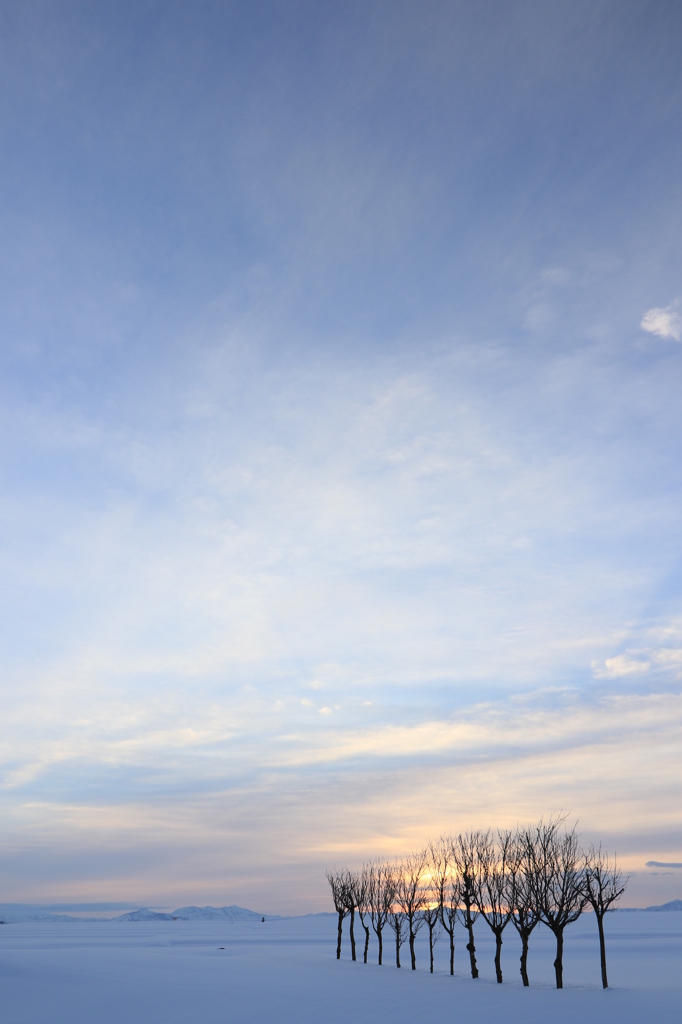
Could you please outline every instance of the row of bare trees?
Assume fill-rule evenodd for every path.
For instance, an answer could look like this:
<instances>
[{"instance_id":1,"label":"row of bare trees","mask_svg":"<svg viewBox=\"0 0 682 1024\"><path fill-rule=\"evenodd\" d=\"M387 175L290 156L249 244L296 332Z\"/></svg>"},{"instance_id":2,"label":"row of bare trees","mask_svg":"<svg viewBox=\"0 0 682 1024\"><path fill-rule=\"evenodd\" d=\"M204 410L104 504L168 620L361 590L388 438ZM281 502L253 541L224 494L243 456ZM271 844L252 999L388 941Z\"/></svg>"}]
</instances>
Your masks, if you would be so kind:
<instances>
[{"instance_id":1,"label":"row of bare trees","mask_svg":"<svg viewBox=\"0 0 682 1024\"><path fill-rule=\"evenodd\" d=\"M347 869L326 872L338 918L337 959L341 956L343 920L348 916L352 959L357 960L355 932L356 913L364 933L363 962L367 963L371 931L377 937L379 966L383 963L385 929L392 933L396 967L401 968L401 949L408 942L411 967L416 970L415 939L422 927L428 929L430 972L434 970L434 945L443 932L448 936L450 974L454 974L455 924L459 920L466 930L471 978L478 978L473 924L480 916L490 928L495 938L495 968L498 984L503 982L501 959L504 929L511 923L519 935L522 948L520 969L524 987L529 985L527 962L530 937L539 923L550 929L556 941L555 975L557 988L563 988L563 950L565 929L589 906L594 911L599 932L602 984L608 986L603 918L625 891L626 882L615 860L598 848L581 849L576 825L569 829L563 816L511 831L472 831L446 836L395 863L379 860L365 864L360 872Z\"/></svg>"}]
</instances>

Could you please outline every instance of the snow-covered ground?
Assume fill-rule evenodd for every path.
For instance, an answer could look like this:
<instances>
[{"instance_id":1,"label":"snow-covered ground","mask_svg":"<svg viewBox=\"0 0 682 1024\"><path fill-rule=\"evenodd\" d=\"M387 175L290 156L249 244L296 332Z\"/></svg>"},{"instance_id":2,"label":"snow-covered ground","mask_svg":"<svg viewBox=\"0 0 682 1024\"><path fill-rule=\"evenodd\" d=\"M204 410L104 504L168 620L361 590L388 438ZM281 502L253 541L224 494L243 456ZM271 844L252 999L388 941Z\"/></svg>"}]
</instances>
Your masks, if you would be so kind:
<instances>
[{"instance_id":1,"label":"snow-covered ground","mask_svg":"<svg viewBox=\"0 0 682 1024\"><path fill-rule=\"evenodd\" d=\"M0 1018L4 1024L158 1024L232 1022L291 1022L297 1024L413 1023L418 1020L465 1021L483 1014L504 1022L600 1022L679 1022L682 991L682 913L619 913L608 916L607 931L610 990L601 990L596 929L593 915L586 915L566 932L565 989L558 993L552 986L553 948L550 933L539 927L532 939L529 959L530 989L521 988L518 967L519 948L510 927L503 949L504 986L494 984L493 949L483 922L476 923L481 978L474 982L468 977L464 933L458 935L455 979L448 976L445 936L437 945L437 974L429 976L425 943L420 935L417 973L390 965L392 946L386 944L388 966L376 967L376 944L370 944L370 964L351 963L346 927L342 962L335 960L335 918L328 916L249 922L214 921L46 923L10 924L0 927Z\"/></svg>"}]
</instances>

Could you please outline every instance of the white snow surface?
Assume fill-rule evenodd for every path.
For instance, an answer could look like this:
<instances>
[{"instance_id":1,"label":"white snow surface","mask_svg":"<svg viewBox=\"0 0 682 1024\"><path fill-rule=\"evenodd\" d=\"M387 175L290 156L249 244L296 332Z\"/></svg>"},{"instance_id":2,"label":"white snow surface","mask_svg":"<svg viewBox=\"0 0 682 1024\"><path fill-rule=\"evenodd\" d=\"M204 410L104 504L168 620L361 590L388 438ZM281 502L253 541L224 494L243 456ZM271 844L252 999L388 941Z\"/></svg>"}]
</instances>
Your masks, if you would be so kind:
<instances>
[{"instance_id":1,"label":"white snow surface","mask_svg":"<svg viewBox=\"0 0 682 1024\"><path fill-rule=\"evenodd\" d=\"M577 1021L599 1024L679 1021L682 990L682 914L614 913L607 920L607 950L611 988L601 989L596 922L588 913L566 931L564 990L553 988L553 942L547 930L539 927L532 937L529 959L530 989L523 990L518 971L519 943L509 927L503 947L504 985L494 982L493 947L484 921L476 924L480 980L470 979L463 931L457 937L455 978L448 976L446 936L436 945L436 974L429 975L425 934L419 935L417 972L391 965L392 945L385 942L386 966L376 966L376 943L370 943L370 964L362 964L362 943L358 940L359 962L351 963L346 921L341 962L335 959L336 920L332 915L261 921L220 920L134 922L113 929L110 922L10 924L0 927L0 995L2 1020L12 1024L146 1024L282 1022L286 1024L378 1024L413 1024L417 1020L462 1021L489 1017L518 1024L566 1024ZM409 966L409 951L403 947L403 962Z\"/></svg>"}]
</instances>

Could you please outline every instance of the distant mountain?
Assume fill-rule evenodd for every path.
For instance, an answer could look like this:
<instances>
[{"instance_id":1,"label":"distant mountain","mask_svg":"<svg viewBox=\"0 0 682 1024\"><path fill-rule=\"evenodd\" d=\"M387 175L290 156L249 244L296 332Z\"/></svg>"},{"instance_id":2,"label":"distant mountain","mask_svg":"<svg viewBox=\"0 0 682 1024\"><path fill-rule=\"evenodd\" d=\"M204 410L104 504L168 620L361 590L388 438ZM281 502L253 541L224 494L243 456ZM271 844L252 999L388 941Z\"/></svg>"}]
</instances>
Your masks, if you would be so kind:
<instances>
[{"instance_id":1,"label":"distant mountain","mask_svg":"<svg viewBox=\"0 0 682 1024\"><path fill-rule=\"evenodd\" d=\"M163 913L155 912L145 908L141 909L121 915L110 920L120 922L163 921L172 921L177 919L175 915Z\"/></svg>"},{"instance_id":2,"label":"distant mountain","mask_svg":"<svg viewBox=\"0 0 682 1024\"><path fill-rule=\"evenodd\" d=\"M682 900L677 899L677 900L670 901L662 905L656 905L643 908L626 907L620 908L615 908L620 912L669 912L682 911Z\"/></svg>"},{"instance_id":3,"label":"distant mountain","mask_svg":"<svg viewBox=\"0 0 682 1024\"><path fill-rule=\"evenodd\" d=\"M645 909L648 911L658 912L677 911L682 911L682 900L678 899L676 900L670 901L662 905L654 906L650 906Z\"/></svg>"},{"instance_id":4,"label":"distant mountain","mask_svg":"<svg viewBox=\"0 0 682 1024\"><path fill-rule=\"evenodd\" d=\"M194 906L181 907L169 914L156 912L143 908L112 919L116 921L134 922L145 921L172 921L176 920L191 921L209 920L246 921L261 922L264 916L268 920L277 919L272 915L264 915L236 905L215 908L211 906L200 907Z\"/></svg>"},{"instance_id":5,"label":"distant mountain","mask_svg":"<svg viewBox=\"0 0 682 1024\"><path fill-rule=\"evenodd\" d=\"M264 916L266 920L281 919L278 915L264 915L235 905L216 908L211 906L200 907L194 906L183 907L174 911L172 916L181 920L215 920L213 919L240 921L261 921Z\"/></svg>"},{"instance_id":6,"label":"distant mountain","mask_svg":"<svg viewBox=\"0 0 682 1024\"><path fill-rule=\"evenodd\" d=\"M38 923L61 922L76 922L88 919L74 917L63 914L56 914L42 907L31 905L9 904L11 905L0 905L0 922L7 924L34 922Z\"/></svg>"},{"instance_id":7,"label":"distant mountain","mask_svg":"<svg viewBox=\"0 0 682 1024\"><path fill-rule=\"evenodd\" d=\"M259 922L285 919L279 915L264 915L236 905L220 907L204 906L184 906L170 913L157 912L145 907L111 918L77 917L55 912L48 906L13 904L0 905L0 924L8 924L34 922L38 923L91 922L95 921L142 922L161 922L178 920L189 921L216 920L240 922Z\"/></svg>"}]
</instances>

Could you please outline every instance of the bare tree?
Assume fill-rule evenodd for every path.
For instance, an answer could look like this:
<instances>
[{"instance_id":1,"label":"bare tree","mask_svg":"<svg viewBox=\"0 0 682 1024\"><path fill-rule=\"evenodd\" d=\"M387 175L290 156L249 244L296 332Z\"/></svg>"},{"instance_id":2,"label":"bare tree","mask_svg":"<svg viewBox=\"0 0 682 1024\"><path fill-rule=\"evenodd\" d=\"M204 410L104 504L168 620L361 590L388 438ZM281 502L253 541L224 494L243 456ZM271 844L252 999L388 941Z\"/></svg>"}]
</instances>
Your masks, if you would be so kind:
<instances>
[{"instance_id":1,"label":"bare tree","mask_svg":"<svg viewBox=\"0 0 682 1024\"><path fill-rule=\"evenodd\" d=\"M440 886L438 878L429 871L429 878L425 888L426 902L421 914L429 931L429 971L433 975L433 948L440 937L442 930L442 910L440 904Z\"/></svg>"},{"instance_id":2,"label":"bare tree","mask_svg":"<svg viewBox=\"0 0 682 1024\"><path fill-rule=\"evenodd\" d=\"M441 837L437 843L431 843L429 847L429 869L431 876L431 886L436 895L440 916L441 924L449 938L450 956L450 974L454 976L455 934L455 927L460 901L460 890L457 878L453 873L451 862L451 851L452 841L450 837Z\"/></svg>"},{"instance_id":3,"label":"bare tree","mask_svg":"<svg viewBox=\"0 0 682 1024\"><path fill-rule=\"evenodd\" d=\"M478 832L467 832L459 835L453 840L451 849L452 861L460 881L460 896L463 907L460 907L460 917L468 934L468 942L466 947L469 953L472 979L478 978L479 974L476 962L473 925L478 915L476 908L476 884Z\"/></svg>"},{"instance_id":4,"label":"bare tree","mask_svg":"<svg viewBox=\"0 0 682 1024\"><path fill-rule=\"evenodd\" d=\"M450 952L450 974L454 976L455 938L455 927L462 904L462 881L452 872L448 877L444 890L444 896L442 908L442 920L443 926L449 938Z\"/></svg>"},{"instance_id":5,"label":"bare tree","mask_svg":"<svg viewBox=\"0 0 682 1024\"><path fill-rule=\"evenodd\" d=\"M579 838L575 826L570 830L559 831L565 819L555 819L537 824L534 846L536 861L533 875L537 902L541 910L541 919L552 931L556 940L556 958L554 962L557 989L563 988L563 940L565 927L576 920L582 912L586 903L582 853L579 847Z\"/></svg>"},{"instance_id":6,"label":"bare tree","mask_svg":"<svg viewBox=\"0 0 682 1024\"><path fill-rule=\"evenodd\" d=\"M352 961L356 961L356 944L354 931L356 903L355 898L354 877L352 872L347 870L343 874L343 890L347 911L350 919L349 924L349 934L351 945L351 955Z\"/></svg>"},{"instance_id":7,"label":"bare tree","mask_svg":"<svg viewBox=\"0 0 682 1024\"><path fill-rule=\"evenodd\" d=\"M605 990L608 986L604 930L604 916L624 893L628 879L623 877L621 871L617 866L616 856L612 861L599 845L598 850L592 845L584 859L584 874L585 896L595 913L599 933L602 983Z\"/></svg>"},{"instance_id":8,"label":"bare tree","mask_svg":"<svg viewBox=\"0 0 682 1024\"><path fill-rule=\"evenodd\" d=\"M503 983L501 964L502 934L512 915L513 910L508 898L508 875L512 844L512 835L509 831L498 832L496 837L488 831L477 833L476 860L476 870L474 881L477 909L489 926L495 937L496 950L494 959L497 983Z\"/></svg>"},{"instance_id":9,"label":"bare tree","mask_svg":"<svg viewBox=\"0 0 682 1024\"><path fill-rule=\"evenodd\" d=\"M427 903L427 895L423 884L424 876L428 860L428 850L424 849L406 857L401 865L396 897L397 902L404 914L408 927L409 944L412 970L416 970L415 939L424 922L423 912Z\"/></svg>"},{"instance_id":10,"label":"bare tree","mask_svg":"<svg viewBox=\"0 0 682 1024\"><path fill-rule=\"evenodd\" d=\"M366 922L365 918L370 916L370 898L369 894L370 882L370 871L364 864L361 872L357 872L351 873L350 881L354 904L357 909L360 920L365 933L364 952L364 963L367 964L370 935L370 926Z\"/></svg>"},{"instance_id":11,"label":"bare tree","mask_svg":"<svg viewBox=\"0 0 682 1024\"><path fill-rule=\"evenodd\" d=\"M378 861L370 864L369 871L368 902L370 921L378 941L378 964L382 966L383 956L383 930L389 919L394 899L394 873L390 866L384 861Z\"/></svg>"},{"instance_id":12,"label":"bare tree","mask_svg":"<svg viewBox=\"0 0 682 1024\"><path fill-rule=\"evenodd\" d=\"M405 929L406 920L406 916L398 896L399 888L402 884L401 871L400 866L391 869L392 875L391 887L392 889L392 902L388 916L388 922L394 933L395 938L396 968L401 969L400 956L400 951L407 937Z\"/></svg>"},{"instance_id":13,"label":"bare tree","mask_svg":"<svg viewBox=\"0 0 682 1024\"><path fill-rule=\"evenodd\" d=\"M416 969L415 940L422 925L428 925L430 972L434 972L434 948L443 928L448 933L450 949L450 974L454 975L455 927L458 916L466 929L472 979L478 978L473 926L480 914L496 936L495 967L498 984L503 980L501 965L502 934L510 919L522 940L520 970L524 987L529 985L527 962L530 936L540 921L552 931L556 939L555 976L557 989L563 987L564 928L578 918L588 904L594 909L598 925L603 988L608 988L603 918L623 895L628 881L608 854L592 845L586 854L580 848L576 825L568 830L565 816L553 816L530 827L510 831L472 831L444 837L393 866L382 860L364 865L361 872L330 870L326 872L338 918L336 957L341 958L343 919L348 916L352 960L357 960L354 927L356 909L365 934L363 962L367 963L371 925L378 939L378 965L383 963L383 932L387 923L395 935L396 967L401 968L400 949L409 940L412 971Z\"/></svg>"},{"instance_id":14,"label":"bare tree","mask_svg":"<svg viewBox=\"0 0 682 1024\"><path fill-rule=\"evenodd\" d=\"M346 878L347 872L342 872L335 870L327 870L326 876L331 888L333 901L338 917L337 946L336 957L339 960L341 956L342 934L343 919L349 914L347 903L346 888L347 883Z\"/></svg>"},{"instance_id":15,"label":"bare tree","mask_svg":"<svg viewBox=\"0 0 682 1024\"><path fill-rule=\"evenodd\" d=\"M507 881L507 901L513 909L511 920L521 939L522 947L520 971L524 987L528 987L527 960L530 935L540 920L541 911L536 898L536 887L534 883L534 872L537 859L534 847L535 833L531 828L517 829L514 836L508 864Z\"/></svg>"}]
</instances>

